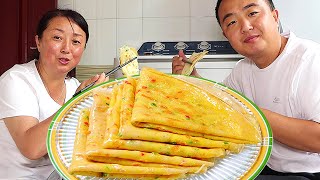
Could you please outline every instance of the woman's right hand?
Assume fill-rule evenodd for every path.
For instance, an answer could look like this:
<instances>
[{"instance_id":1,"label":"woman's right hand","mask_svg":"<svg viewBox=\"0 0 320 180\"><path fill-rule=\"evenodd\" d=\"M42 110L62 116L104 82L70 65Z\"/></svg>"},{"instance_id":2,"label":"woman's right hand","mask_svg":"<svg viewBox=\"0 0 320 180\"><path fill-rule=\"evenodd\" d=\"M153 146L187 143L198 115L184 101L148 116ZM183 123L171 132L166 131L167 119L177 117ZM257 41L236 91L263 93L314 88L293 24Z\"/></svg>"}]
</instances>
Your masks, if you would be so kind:
<instances>
[{"instance_id":1,"label":"woman's right hand","mask_svg":"<svg viewBox=\"0 0 320 180\"><path fill-rule=\"evenodd\" d=\"M178 55L173 57L172 60L172 74L181 74L183 69L185 65L185 63L187 60L187 58L184 53L183 50L179 50L179 54ZM195 67L190 75L198 77L200 77L200 76L197 72Z\"/></svg>"},{"instance_id":2,"label":"woman's right hand","mask_svg":"<svg viewBox=\"0 0 320 180\"><path fill-rule=\"evenodd\" d=\"M109 81L109 77L107 77L106 78L105 73L101 73L100 75L98 74L82 82L78 88L77 88L76 92L77 92L82 89L86 87L88 85L94 82L94 86L95 85L99 84L103 82Z\"/></svg>"}]
</instances>

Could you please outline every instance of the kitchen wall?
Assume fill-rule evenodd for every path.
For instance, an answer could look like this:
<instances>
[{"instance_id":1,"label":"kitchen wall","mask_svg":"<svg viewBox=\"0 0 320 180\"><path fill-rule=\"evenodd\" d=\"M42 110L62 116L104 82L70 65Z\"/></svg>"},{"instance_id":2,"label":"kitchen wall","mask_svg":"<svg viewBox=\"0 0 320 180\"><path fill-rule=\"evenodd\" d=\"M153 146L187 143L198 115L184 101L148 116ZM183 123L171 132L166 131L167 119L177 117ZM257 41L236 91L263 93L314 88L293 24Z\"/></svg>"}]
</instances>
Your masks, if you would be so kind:
<instances>
[{"instance_id":1,"label":"kitchen wall","mask_svg":"<svg viewBox=\"0 0 320 180\"><path fill-rule=\"evenodd\" d=\"M215 18L214 11L216 0L89 0L58 0L58 8L68 8L76 10L84 16L89 25L90 36L87 48L80 65L113 65L113 59L118 56L118 49L125 44L132 46L138 49L143 42L152 41L176 41L207 40L226 40L223 35Z\"/></svg>"},{"instance_id":2,"label":"kitchen wall","mask_svg":"<svg viewBox=\"0 0 320 180\"><path fill-rule=\"evenodd\" d=\"M318 11L319 13L320 1L318 0L309 0L305 1L297 0L274 0L275 6L279 10L279 14L284 30L291 30L298 36L303 38L310 39L319 43L320 43L320 25L318 15L319 17Z\"/></svg>"}]
</instances>

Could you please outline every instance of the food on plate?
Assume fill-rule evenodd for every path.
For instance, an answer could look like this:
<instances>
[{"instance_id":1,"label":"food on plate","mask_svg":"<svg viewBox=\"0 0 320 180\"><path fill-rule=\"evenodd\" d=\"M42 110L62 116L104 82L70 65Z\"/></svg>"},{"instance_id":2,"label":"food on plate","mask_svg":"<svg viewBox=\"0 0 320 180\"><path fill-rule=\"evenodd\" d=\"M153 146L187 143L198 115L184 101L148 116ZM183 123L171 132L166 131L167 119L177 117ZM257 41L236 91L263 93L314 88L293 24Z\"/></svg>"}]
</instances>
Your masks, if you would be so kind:
<instances>
[{"instance_id":1,"label":"food on plate","mask_svg":"<svg viewBox=\"0 0 320 180\"><path fill-rule=\"evenodd\" d=\"M198 87L194 85L175 78L150 68L145 68L141 73L136 90L135 101L132 113L131 123L136 126L149 128L158 125L172 129L176 129L180 131L194 132L198 134L221 137L226 137L232 142L233 139L248 142L255 144L261 141L261 133L259 127L249 121L240 113L224 102L220 99Z\"/></svg>"},{"instance_id":2,"label":"food on plate","mask_svg":"<svg viewBox=\"0 0 320 180\"><path fill-rule=\"evenodd\" d=\"M131 122L132 110L134 106L135 97L134 92L138 92L135 89L136 85L136 81L130 78L124 81L125 88L123 93L124 97L119 97L118 103L118 107L113 109L113 116L107 122L107 132L111 138L105 139L104 147L107 147L114 143L111 139L115 137L118 139L138 140L142 140L145 142L151 141L152 142L156 142L169 143L169 145L156 144L152 143L147 143L151 145L148 145L145 143L137 143L140 141L131 141L136 143L130 143L131 146L142 146L139 148L143 148L143 144L150 146L152 145L152 148L156 149L167 150L167 153L165 154L175 155L179 151L187 151L188 157L199 157L204 158L221 157L225 155L224 149L237 153L243 148L244 144L236 144L231 142L225 141L216 141L200 137L193 137L193 136L177 134L164 131L159 131L154 129L146 128L141 128L134 126ZM151 150L154 152L160 153L159 150ZM168 150L168 148L174 148L174 150ZM120 105L122 109L120 112ZM198 148L191 148L193 147L200 147ZM200 148L207 148L205 150ZM191 146L188 149L187 146Z\"/></svg>"},{"instance_id":3,"label":"food on plate","mask_svg":"<svg viewBox=\"0 0 320 180\"><path fill-rule=\"evenodd\" d=\"M177 165L147 163L131 160L98 156L96 158L98 161L92 161L86 158L85 152L86 136L89 132L89 119L90 109L83 109L80 114L76 135L73 154L71 164L68 169L70 174L86 176L104 177L115 178L127 178L160 179L174 179L181 178L185 177L184 173L188 172L193 173L197 173L206 171L206 167L185 167ZM153 172L150 174L145 174L149 172Z\"/></svg>"},{"instance_id":4,"label":"food on plate","mask_svg":"<svg viewBox=\"0 0 320 180\"><path fill-rule=\"evenodd\" d=\"M91 163L85 156L86 146L86 141L87 137L85 133L86 132L88 132L89 116L90 112L88 108L84 108L80 113L78 125L76 130L76 134L75 139L73 151L71 164L68 169L68 172L72 174L87 176L94 176L98 177L102 176L102 172L94 172L87 169L83 170L78 167L85 166L86 166Z\"/></svg>"},{"instance_id":5,"label":"food on plate","mask_svg":"<svg viewBox=\"0 0 320 180\"><path fill-rule=\"evenodd\" d=\"M154 178L167 179L185 178L190 175L207 172L208 168L213 166L216 159L223 158L228 153L240 153L245 143L254 144L261 142L261 134L258 127L246 118L243 114L214 95L195 85L165 74L150 68L144 68L138 78L129 77L117 83L98 87L92 90L93 101L90 108L82 110L77 128L71 164L68 169L71 174L76 175L101 176L111 178L129 178L150 179Z\"/></svg>"},{"instance_id":6,"label":"food on plate","mask_svg":"<svg viewBox=\"0 0 320 180\"><path fill-rule=\"evenodd\" d=\"M190 75L192 72L194 68L196 63L202 59L203 59L203 57L209 52L205 50L203 52L199 52L199 53L194 52L189 58L185 64L181 74L186 75Z\"/></svg>"},{"instance_id":7,"label":"food on plate","mask_svg":"<svg viewBox=\"0 0 320 180\"><path fill-rule=\"evenodd\" d=\"M120 85L120 90L117 94L115 106L112 108L112 112L106 116L110 117L107 121L106 136L104 144L104 148L116 148L130 150L137 150L147 152L151 152L168 155L175 155L183 157L199 158L206 158L221 157L225 156L225 149L221 148L201 148L189 146L180 145L176 144L170 144L137 140L122 140L121 136L126 133L119 131L120 126L130 123L131 113L134 103L135 85L136 83L134 79L128 78L124 83Z\"/></svg>"},{"instance_id":8,"label":"food on plate","mask_svg":"<svg viewBox=\"0 0 320 180\"><path fill-rule=\"evenodd\" d=\"M167 177L174 175L173 177L180 176L186 173L188 169L175 168L167 167L147 167L132 165L126 166L113 163L108 164L104 163L100 163L87 160L85 156L84 151L85 146L84 145L86 140L85 135L89 133L88 122L88 116L89 110L84 109L81 113L79 120L79 124L77 128L76 138L71 164L68 170L69 173L77 175L95 176L100 177L105 175L103 174L110 174L114 176L133 177L138 177L138 175L146 175L146 177L155 177L159 176L161 178L162 176ZM151 176L156 175L158 176Z\"/></svg>"},{"instance_id":9,"label":"food on plate","mask_svg":"<svg viewBox=\"0 0 320 180\"><path fill-rule=\"evenodd\" d=\"M94 100L92 105L90 109L90 116L88 125L89 127L89 132L90 132L87 136L86 145L86 149L87 151L91 149L96 149L98 143L103 141L103 137L97 135L95 132L104 131L106 126L105 123L99 123L102 122L106 122L106 118L105 114L106 114L111 102L112 93L109 88L99 87L101 88L94 89L92 95Z\"/></svg>"},{"instance_id":10,"label":"food on plate","mask_svg":"<svg viewBox=\"0 0 320 180\"><path fill-rule=\"evenodd\" d=\"M117 164L129 166L133 166L152 167L166 167L173 168L184 169L188 171L188 173L203 173L207 171L207 167L205 166L185 166L175 165L156 163L140 162L138 161L125 159L119 158L114 158L99 156L95 156L93 159L94 161L99 162L114 164L116 162Z\"/></svg>"},{"instance_id":11,"label":"food on plate","mask_svg":"<svg viewBox=\"0 0 320 180\"><path fill-rule=\"evenodd\" d=\"M95 160L95 157L107 157L125 159L148 163L155 163L173 165L177 165L183 167L197 167L202 168L202 166L209 167L213 166L214 163L209 161L190 158L186 158L179 156L173 156L163 155L156 153L149 153L145 152L128 150L108 149L101 149L92 151L86 153L86 156L88 159Z\"/></svg>"},{"instance_id":12,"label":"food on plate","mask_svg":"<svg viewBox=\"0 0 320 180\"><path fill-rule=\"evenodd\" d=\"M126 45L124 45L124 46L120 48L120 64L123 64L128 61L138 56L138 53L136 49L132 47L130 47ZM135 60L123 67L122 68L123 75L127 77L137 75L139 74L139 70L138 59Z\"/></svg>"}]
</instances>

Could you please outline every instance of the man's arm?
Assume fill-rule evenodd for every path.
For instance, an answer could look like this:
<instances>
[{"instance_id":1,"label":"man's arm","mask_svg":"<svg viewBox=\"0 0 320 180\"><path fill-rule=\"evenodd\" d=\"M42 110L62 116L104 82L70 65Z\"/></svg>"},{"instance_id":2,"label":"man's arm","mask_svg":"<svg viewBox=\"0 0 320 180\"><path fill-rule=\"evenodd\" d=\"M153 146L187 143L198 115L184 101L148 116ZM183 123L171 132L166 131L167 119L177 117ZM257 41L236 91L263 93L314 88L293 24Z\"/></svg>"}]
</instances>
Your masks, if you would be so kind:
<instances>
[{"instance_id":1,"label":"man's arm","mask_svg":"<svg viewBox=\"0 0 320 180\"><path fill-rule=\"evenodd\" d=\"M261 109L270 123L273 133L274 138L278 141L284 144L297 149L305 151L312 152L320 153L320 123L313 121L287 117L271 111L265 109Z\"/></svg>"}]
</instances>

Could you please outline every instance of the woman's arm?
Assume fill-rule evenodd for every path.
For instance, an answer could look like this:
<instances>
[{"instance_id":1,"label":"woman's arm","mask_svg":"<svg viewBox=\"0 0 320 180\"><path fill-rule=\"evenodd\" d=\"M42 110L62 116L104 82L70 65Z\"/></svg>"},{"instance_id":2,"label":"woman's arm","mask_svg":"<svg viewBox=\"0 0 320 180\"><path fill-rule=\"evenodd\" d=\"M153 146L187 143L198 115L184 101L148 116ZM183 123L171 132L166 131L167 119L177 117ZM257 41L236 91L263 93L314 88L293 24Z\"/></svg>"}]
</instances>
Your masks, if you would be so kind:
<instances>
[{"instance_id":1,"label":"woman's arm","mask_svg":"<svg viewBox=\"0 0 320 180\"><path fill-rule=\"evenodd\" d=\"M39 123L39 122L36 118L29 116L20 116L5 118L4 121L12 137L21 153L27 158L31 160L36 160L47 154L46 143L47 132L51 121L54 115L45 120Z\"/></svg>"}]
</instances>

